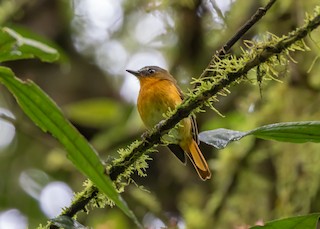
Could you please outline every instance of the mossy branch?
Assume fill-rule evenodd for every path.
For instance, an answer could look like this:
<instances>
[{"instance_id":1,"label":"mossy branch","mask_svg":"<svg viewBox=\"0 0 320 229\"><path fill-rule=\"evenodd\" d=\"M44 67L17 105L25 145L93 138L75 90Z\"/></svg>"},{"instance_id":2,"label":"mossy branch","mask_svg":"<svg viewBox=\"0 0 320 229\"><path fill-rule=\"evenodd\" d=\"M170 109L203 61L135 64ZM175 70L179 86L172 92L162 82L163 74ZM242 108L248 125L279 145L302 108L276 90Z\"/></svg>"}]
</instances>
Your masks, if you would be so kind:
<instances>
[{"instance_id":1,"label":"mossy branch","mask_svg":"<svg viewBox=\"0 0 320 229\"><path fill-rule=\"evenodd\" d=\"M218 93L246 75L250 70L265 62L274 56L288 50L291 46L308 35L313 30L317 28L320 24L320 10L318 10L317 15L306 23L303 27L297 29L281 39L277 43L272 46L264 46L261 50L257 50L257 53L241 67L238 71L232 72L225 71L225 77L216 84L212 84L212 87L202 91L195 96L192 96L183 101L183 102L173 113L170 117L159 124L151 133L147 133L145 140L135 147L131 149L131 152L118 163L113 165L109 171L109 174L112 180L117 180L118 176L126 170L131 165L146 151L151 148L156 144L159 144L161 136L168 132L172 128L180 121L190 115L193 110L200 108L212 97L216 96ZM209 66L206 70L208 77L214 76L214 73Z\"/></svg>"},{"instance_id":2,"label":"mossy branch","mask_svg":"<svg viewBox=\"0 0 320 229\"><path fill-rule=\"evenodd\" d=\"M134 142L127 152L118 159L109 167L108 172L111 178L115 183L121 179L121 175L128 170L133 170L133 165L145 154L151 151L153 147L161 142L161 136L168 132L172 128L181 120L189 116L194 110L199 109L226 89L235 82L239 82L249 71L262 64L271 60L271 58L283 53L288 54L296 43L307 36L310 32L317 28L320 24L320 8L318 6L313 17L308 17L304 26L301 27L285 36L278 38L276 42L267 42L262 46L257 45L250 50L246 52L246 58L243 58L241 63L237 69L226 69L219 73L217 78L217 72L213 70L213 65L219 64L222 61L214 55L209 65L205 70L206 81L213 82L205 85L206 87L200 87L175 110L170 117L156 126L152 132L146 133L146 138L140 142ZM89 186L81 193L86 193L85 198L84 196L77 198L72 205L64 210L63 215L73 217L79 211L85 208L88 203L97 196L98 192L97 188L93 186Z\"/></svg>"}]
</instances>

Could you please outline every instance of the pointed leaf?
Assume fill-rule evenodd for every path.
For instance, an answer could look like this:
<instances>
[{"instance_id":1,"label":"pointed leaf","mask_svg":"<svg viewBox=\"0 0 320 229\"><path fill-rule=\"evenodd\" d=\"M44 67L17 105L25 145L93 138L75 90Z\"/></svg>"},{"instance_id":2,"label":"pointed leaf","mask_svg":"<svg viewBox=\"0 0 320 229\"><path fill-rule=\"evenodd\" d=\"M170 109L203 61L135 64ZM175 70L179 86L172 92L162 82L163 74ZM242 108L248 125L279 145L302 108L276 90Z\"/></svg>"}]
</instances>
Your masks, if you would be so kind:
<instances>
[{"instance_id":1,"label":"pointed leaf","mask_svg":"<svg viewBox=\"0 0 320 229\"><path fill-rule=\"evenodd\" d=\"M288 122L272 124L263 126L255 129L249 132L248 131L248 135L253 135L259 138L287 142L301 143L308 142L320 142L320 121L306 121L304 122Z\"/></svg>"},{"instance_id":2,"label":"pointed leaf","mask_svg":"<svg viewBox=\"0 0 320 229\"><path fill-rule=\"evenodd\" d=\"M34 39L27 38L18 33L14 30L7 27L3 27L5 28L0 29L0 62L12 60L25 59L34 58L36 57L42 60L42 61L51 62L55 61L59 59L59 54L57 50L49 46Z\"/></svg>"},{"instance_id":3,"label":"pointed leaf","mask_svg":"<svg viewBox=\"0 0 320 229\"><path fill-rule=\"evenodd\" d=\"M201 141L213 146L218 149L221 149L226 147L230 142L239 140L246 135L246 132L243 132L237 131L221 128L213 130L200 132L199 134L199 138Z\"/></svg>"},{"instance_id":4,"label":"pointed leaf","mask_svg":"<svg viewBox=\"0 0 320 229\"><path fill-rule=\"evenodd\" d=\"M311 214L303 216L300 216L283 219L272 221L267 223L263 226L256 226L249 228L252 229L316 229L320 214L320 213L314 213L316 214Z\"/></svg>"},{"instance_id":5,"label":"pointed leaf","mask_svg":"<svg viewBox=\"0 0 320 229\"><path fill-rule=\"evenodd\" d=\"M69 217L65 216L59 216L55 218L50 220L53 224L54 225L60 228L69 229L88 229L88 227L86 227L81 224L77 221Z\"/></svg>"},{"instance_id":6,"label":"pointed leaf","mask_svg":"<svg viewBox=\"0 0 320 229\"><path fill-rule=\"evenodd\" d=\"M311 142L320 142L320 121L305 121L303 122L291 122L277 123L263 126L250 131L244 132L220 128L220 129L211 130L202 132L199 134L199 138L201 141L213 146L218 149L224 148L225 146L233 141L237 141L246 136L252 135L258 138L269 140L274 140L284 142L300 143Z\"/></svg>"}]
</instances>

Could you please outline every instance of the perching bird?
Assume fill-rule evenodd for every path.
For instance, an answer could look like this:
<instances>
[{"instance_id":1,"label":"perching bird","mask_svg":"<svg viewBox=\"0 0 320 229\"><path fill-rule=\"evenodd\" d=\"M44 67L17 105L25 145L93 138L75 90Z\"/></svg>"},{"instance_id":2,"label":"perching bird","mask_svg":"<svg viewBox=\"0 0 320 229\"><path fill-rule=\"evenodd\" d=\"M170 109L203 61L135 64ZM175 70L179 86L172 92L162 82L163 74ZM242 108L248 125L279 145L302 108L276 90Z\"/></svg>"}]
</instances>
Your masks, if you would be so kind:
<instances>
[{"instance_id":1,"label":"perching bird","mask_svg":"<svg viewBox=\"0 0 320 229\"><path fill-rule=\"evenodd\" d=\"M164 120L164 115L170 110L168 109L174 110L176 106L181 103L183 99L183 95L174 78L168 71L156 66L146 66L137 71L127 70L126 71L136 76L140 83L140 88L137 105L140 116L143 122L148 129L152 128L162 120ZM168 146L173 153L184 163L186 163L186 159L185 155L187 155L191 161L201 179L204 180L210 179L211 175L208 165L198 146L198 136L196 123L194 118L184 118L179 124L177 128L171 130L164 140L171 142Z\"/></svg>"}]
</instances>

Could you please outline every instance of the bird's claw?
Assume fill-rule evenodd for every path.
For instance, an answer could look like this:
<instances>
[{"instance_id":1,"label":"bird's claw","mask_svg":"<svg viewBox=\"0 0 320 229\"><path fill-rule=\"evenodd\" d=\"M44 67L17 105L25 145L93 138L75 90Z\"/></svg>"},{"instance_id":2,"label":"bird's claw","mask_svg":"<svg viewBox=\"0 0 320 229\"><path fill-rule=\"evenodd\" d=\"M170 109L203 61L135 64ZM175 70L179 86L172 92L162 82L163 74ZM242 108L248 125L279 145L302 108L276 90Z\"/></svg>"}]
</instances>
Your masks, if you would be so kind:
<instances>
[{"instance_id":1,"label":"bird's claw","mask_svg":"<svg viewBox=\"0 0 320 229\"><path fill-rule=\"evenodd\" d=\"M148 131L144 132L141 136L142 140L145 141L149 136L149 132Z\"/></svg>"},{"instance_id":2,"label":"bird's claw","mask_svg":"<svg viewBox=\"0 0 320 229\"><path fill-rule=\"evenodd\" d=\"M159 129L160 127L161 126L162 126L165 121L166 120L162 120L157 124L155 125L155 129Z\"/></svg>"},{"instance_id":3,"label":"bird's claw","mask_svg":"<svg viewBox=\"0 0 320 229\"><path fill-rule=\"evenodd\" d=\"M142 140L145 141L146 141L147 138L150 137L150 133L151 132L148 131L144 132L141 136ZM160 127L161 126L162 126L165 121L166 120L163 120L161 121L157 124L156 124L154 128L156 129L154 130L158 130Z\"/></svg>"}]
</instances>

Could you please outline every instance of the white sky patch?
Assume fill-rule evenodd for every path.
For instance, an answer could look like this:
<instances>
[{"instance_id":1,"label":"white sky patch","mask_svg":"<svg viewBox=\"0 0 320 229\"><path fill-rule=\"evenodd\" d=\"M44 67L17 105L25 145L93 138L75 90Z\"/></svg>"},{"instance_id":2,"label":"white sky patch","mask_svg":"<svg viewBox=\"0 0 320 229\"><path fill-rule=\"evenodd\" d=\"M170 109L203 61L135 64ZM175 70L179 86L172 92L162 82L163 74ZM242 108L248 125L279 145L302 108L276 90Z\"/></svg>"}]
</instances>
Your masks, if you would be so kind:
<instances>
[{"instance_id":1,"label":"white sky patch","mask_svg":"<svg viewBox=\"0 0 320 229\"><path fill-rule=\"evenodd\" d=\"M160 17L153 15L155 14L148 13L150 14L145 14L135 27L134 34L136 40L142 44L147 44L155 40L155 38L161 35L166 33L166 28L165 24L161 19Z\"/></svg>"},{"instance_id":2,"label":"white sky patch","mask_svg":"<svg viewBox=\"0 0 320 229\"><path fill-rule=\"evenodd\" d=\"M76 49L81 52L87 48L96 47L110 37L110 33L118 30L122 26L123 20L123 12L121 4L122 1L102 0L74 0L73 3L74 16L71 25L76 32L73 38Z\"/></svg>"},{"instance_id":3,"label":"white sky patch","mask_svg":"<svg viewBox=\"0 0 320 229\"><path fill-rule=\"evenodd\" d=\"M226 11L230 10L230 7L232 3L232 0L215 0L216 3L224 15L225 15Z\"/></svg>"},{"instance_id":4,"label":"white sky patch","mask_svg":"<svg viewBox=\"0 0 320 229\"><path fill-rule=\"evenodd\" d=\"M27 219L19 210L15 209L11 209L6 211L0 212L0 229L23 229L28 228L28 221Z\"/></svg>"},{"instance_id":5,"label":"white sky patch","mask_svg":"<svg viewBox=\"0 0 320 229\"><path fill-rule=\"evenodd\" d=\"M110 73L108 74L117 75L123 75L126 63L127 63L128 55L126 50L120 42L116 40L111 40L99 46L101 47L96 52L95 60L99 67L104 71Z\"/></svg>"},{"instance_id":6,"label":"white sky patch","mask_svg":"<svg viewBox=\"0 0 320 229\"><path fill-rule=\"evenodd\" d=\"M151 213L148 213L144 215L143 220L143 224L145 228L165 228L166 226L163 221L156 217Z\"/></svg>"},{"instance_id":7,"label":"white sky patch","mask_svg":"<svg viewBox=\"0 0 320 229\"><path fill-rule=\"evenodd\" d=\"M40 197L41 192L45 185L48 184L50 179L48 175L44 172L40 170L36 169L29 169L22 172L19 177L19 183L21 188L33 198L38 200Z\"/></svg>"},{"instance_id":8,"label":"white sky patch","mask_svg":"<svg viewBox=\"0 0 320 229\"><path fill-rule=\"evenodd\" d=\"M2 149L6 147L11 143L14 138L15 134L15 129L14 125L7 120L5 120L0 117L0 154ZM0 107L0 115L4 115L10 118L15 119L14 115L9 110Z\"/></svg>"},{"instance_id":9,"label":"white sky patch","mask_svg":"<svg viewBox=\"0 0 320 229\"><path fill-rule=\"evenodd\" d=\"M42 210L48 218L53 218L60 214L62 210L62 208L69 206L71 204L72 196L73 198L73 193L70 187L66 184L62 182L51 182L43 188L42 193L41 191L39 202L40 200L40 205Z\"/></svg>"},{"instance_id":10,"label":"white sky patch","mask_svg":"<svg viewBox=\"0 0 320 229\"><path fill-rule=\"evenodd\" d=\"M88 11L88 16L91 20L94 25L98 28L107 29L117 25L117 21L122 18L122 11L121 4L120 6L121 1L103 0L104 1L98 0L86 0L85 2L87 13Z\"/></svg>"},{"instance_id":11,"label":"white sky patch","mask_svg":"<svg viewBox=\"0 0 320 229\"><path fill-rule=\"evenodd\" d=\"M232 0L216 0L212 1L210 0L206 0L202 2L202 4L206 9L206 11L209 11L211 15L212 19L213 23L214 21L215 26L217 26L216 23L221 24L221 26L224 26L224 20L218 14L214 6L215 5L221 12L223 16L223 18L228 10L229 12L232 2Z\"/></svg>"}]
</instances>

